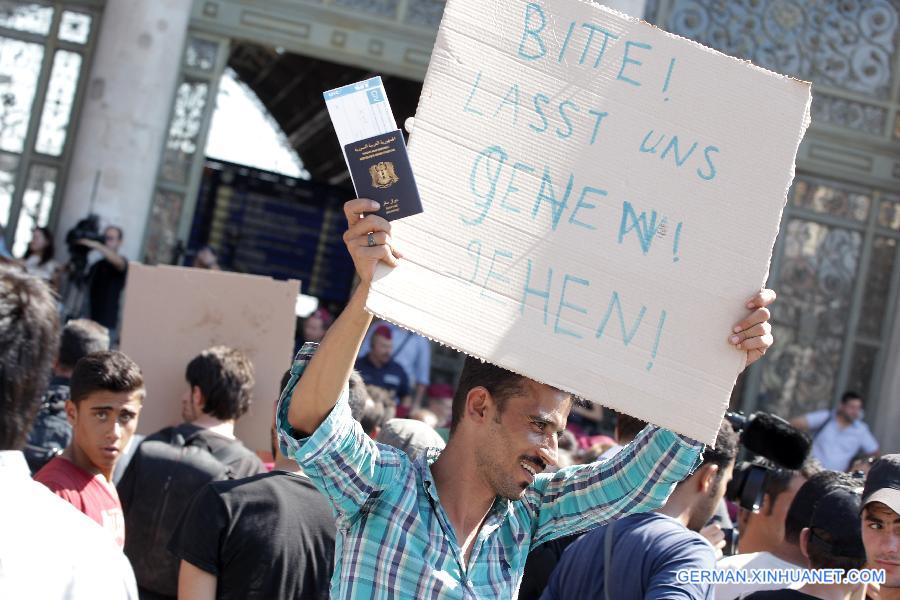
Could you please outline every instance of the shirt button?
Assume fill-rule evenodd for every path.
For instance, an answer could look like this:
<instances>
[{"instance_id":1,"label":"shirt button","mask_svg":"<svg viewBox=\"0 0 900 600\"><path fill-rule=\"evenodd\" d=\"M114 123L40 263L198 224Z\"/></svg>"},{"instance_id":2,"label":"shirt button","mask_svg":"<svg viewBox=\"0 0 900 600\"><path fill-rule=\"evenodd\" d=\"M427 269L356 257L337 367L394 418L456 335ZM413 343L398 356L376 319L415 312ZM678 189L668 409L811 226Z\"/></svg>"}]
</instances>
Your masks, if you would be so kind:
<instances>
[{"instance_id":1,"label":"shirt button","mask_svg":"<svg viewBox=\"0 0 900 600\"><path fill-rule=\"evenodd\" d=\"M309 460L312 456L312 454L310 453L305 453L303 457L304 460Z\"/></svg>"}]
</instances>

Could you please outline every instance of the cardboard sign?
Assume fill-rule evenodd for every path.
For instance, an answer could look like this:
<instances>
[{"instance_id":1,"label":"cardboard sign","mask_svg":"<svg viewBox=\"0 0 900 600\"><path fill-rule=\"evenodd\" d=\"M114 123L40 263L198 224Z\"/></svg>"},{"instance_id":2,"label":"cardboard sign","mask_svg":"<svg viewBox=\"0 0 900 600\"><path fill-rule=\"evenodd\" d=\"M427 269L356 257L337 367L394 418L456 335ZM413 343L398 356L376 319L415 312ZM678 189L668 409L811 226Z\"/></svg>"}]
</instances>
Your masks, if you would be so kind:
<instances>
[{"instance_id":1,"label":"cardboard sign","mask_svg":"<svg viewBox=\"0 0 900 600\"><path fill-rule=\"evenodd\" d=\"M240 350L248 356L254 365L255 385L251 410L237 421L236 434L248 448L266 453L271 450L270 431L282 374L291 366L295 324L294 310L300 283L294 280L280 281L267 277L180 267L160 266L152 267L130 262L128 272L122 318L121 350L137 362L143 373L148 393L140 417L138 431L143 434L153 433L164 427L182 422L181 400L187 389L185 370L188 362L205 349L217 345L226 345Z\"/></svg>"},{"instance_id":2,"label":"cardboard sign","mask_svg":"<svg viewBox=\"0 0 900 600\"><path fill-rule=\"evenodd\" d=\"M469 354L705 442L713 442L744 355L727 343L733 325L748 313L744 303L764 285L799 144L809 120L810 85L762 69L586 1L450 0L443 15L408 149L425 212L393 224L393 238L405 257L397 269L380 266L367 306L374 313Z\"/></svg>"}]
</instances>

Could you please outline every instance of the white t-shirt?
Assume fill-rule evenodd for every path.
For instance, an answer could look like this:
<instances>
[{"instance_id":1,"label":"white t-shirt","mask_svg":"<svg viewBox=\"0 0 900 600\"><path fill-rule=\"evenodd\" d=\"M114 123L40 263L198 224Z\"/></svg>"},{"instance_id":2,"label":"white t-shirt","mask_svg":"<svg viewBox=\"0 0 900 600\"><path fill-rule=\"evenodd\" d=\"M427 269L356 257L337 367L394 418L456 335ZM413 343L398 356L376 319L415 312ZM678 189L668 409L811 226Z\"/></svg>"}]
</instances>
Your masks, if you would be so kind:
<instances>
[{"instance_id":1,"label":"white t-shirt","mask_svg":"<svg viewBox=\"0 0 900 600\"><path fill-rule=\"evenodd\" d=\"M760 569L805 569L806 567L787 562L768 552L755 552L757 553L740 554L724 557L717 562L717 570L744 570L748 571ZM756 591L783 589L787 587L791 589L798 589L805 584L800 582L787 586L780 584L758 584L754 583L738 584L719 584L714 586L715 600L731 600Z\"/></svg>"},{"instance_id":2,"label":"white t-shirt","mask_svg":"<svg viewBox=\"0 0 900 600\"><path fill-rule=\"evenodd\" d=\"M36 598L78 600L115 599L138 600L138 595L134 575L128 559L101 527L70 504L55 495L43 485L32 480L23 453L18 451L0 451L0 560L0 598Z\"/></svg>"}]
</instances>

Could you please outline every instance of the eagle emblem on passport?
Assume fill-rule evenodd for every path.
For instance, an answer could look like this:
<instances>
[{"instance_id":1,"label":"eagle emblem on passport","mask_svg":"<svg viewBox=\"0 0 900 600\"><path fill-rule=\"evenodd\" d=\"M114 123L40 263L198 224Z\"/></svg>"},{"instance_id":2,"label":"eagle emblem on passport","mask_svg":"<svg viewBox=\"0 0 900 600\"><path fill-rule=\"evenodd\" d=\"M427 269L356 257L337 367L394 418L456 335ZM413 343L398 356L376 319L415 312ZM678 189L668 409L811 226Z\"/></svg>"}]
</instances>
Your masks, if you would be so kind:
<instances>
[{"instance_id":1,"label":"eagle emblem on passport","mask_svg":"<svg viewBox=\"0 0 900 600\"><path fill-rule=\"evenodd\" d=\"M372 179L372 186L381 189L388 188L399 181L393 163L388 161L382 161L369 167L369 173Z\"/></svg>"},{"instance_id":2,"label":"eagle emblem on passport","mask_svg":"<svg viewBox=\"0 0 900 600\"><path fill-rule=\"evenodd\" d=\"M348 144L344 148L354 188L358 197L372 199L379 203L380 207L375 213L390 221L423 212L422 206L402 134L399 130L395 130Z\"/></svg>"}]
</instances>

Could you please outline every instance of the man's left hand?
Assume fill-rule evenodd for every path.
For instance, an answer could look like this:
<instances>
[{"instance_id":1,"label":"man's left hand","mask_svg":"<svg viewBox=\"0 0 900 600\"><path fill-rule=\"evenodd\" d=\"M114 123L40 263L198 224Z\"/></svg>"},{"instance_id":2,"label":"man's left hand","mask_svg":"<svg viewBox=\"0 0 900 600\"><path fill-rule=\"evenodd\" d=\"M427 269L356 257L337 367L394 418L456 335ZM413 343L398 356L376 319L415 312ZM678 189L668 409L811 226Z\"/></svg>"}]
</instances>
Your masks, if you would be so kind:
<instances>
[{"instance_id":1,"label":"man's left hand","mask_svg":"<svg viewBox=\"0 0 900 600\"><path fill-rule=\"evenodd\" d=\"M774 291L769 289L763 289L748 301L745 307L752 311L747 317L735 325L729 338L731 344L745 352L746 357L744 368L759 360L773 344L772 328L769 319L771 315L767 307L775 301L776 295Z\"/></svg>"}]
</instances>

